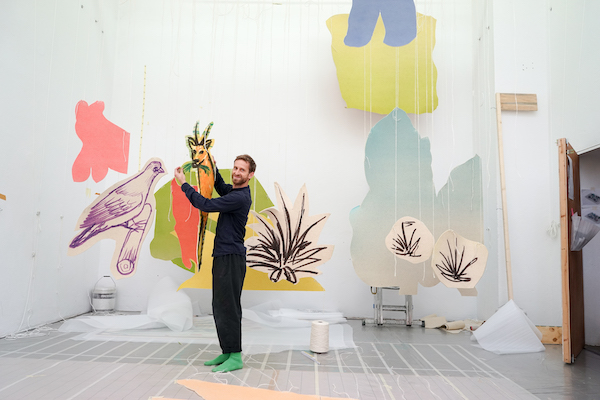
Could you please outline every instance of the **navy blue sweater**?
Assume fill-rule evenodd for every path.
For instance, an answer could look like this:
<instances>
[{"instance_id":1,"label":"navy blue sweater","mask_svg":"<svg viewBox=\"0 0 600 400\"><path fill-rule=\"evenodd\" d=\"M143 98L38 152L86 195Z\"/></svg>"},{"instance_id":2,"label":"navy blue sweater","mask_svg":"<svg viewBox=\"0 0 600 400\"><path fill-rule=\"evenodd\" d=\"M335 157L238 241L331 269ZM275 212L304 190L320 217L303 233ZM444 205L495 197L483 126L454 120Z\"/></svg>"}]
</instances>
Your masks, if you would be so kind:
<instances>
[{"instance_id":1,"label":"navy blue sweater","mask_svg":"<svg viewBox=\"0 0 600 400\"><path fill-rule=\"evenodd\" d=\"M219 212L214 244L213 257L234 254L246 255L246 250L244 246L245 227L252 201L251 196L251 192L249 186L234 189L232 185L225 183L216 167L215 169L215 181L214 188L221 197L213 199L207 199L200 194L191 186L186 182L180 187L193 206L205 212Z\"/></svg>"}]
</instances>

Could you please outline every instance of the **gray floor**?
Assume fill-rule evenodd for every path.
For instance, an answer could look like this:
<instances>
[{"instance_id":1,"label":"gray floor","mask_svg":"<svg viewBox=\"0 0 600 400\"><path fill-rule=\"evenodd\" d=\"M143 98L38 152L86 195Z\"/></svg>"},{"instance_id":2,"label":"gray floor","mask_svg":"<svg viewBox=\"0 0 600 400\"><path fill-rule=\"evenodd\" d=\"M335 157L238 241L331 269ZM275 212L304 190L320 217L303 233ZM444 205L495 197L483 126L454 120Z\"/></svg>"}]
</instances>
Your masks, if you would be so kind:
<instances>
[{"instance_id":1,"label":"gray floor","mask_svg":"<svg viewBox=\"0 0 600 400\"><path fill-rule=\"evenodd\" d=\"M149 399L153 397L179 399L202 399L195 393L175 382L180 379L194 379L314 395L362 399L600 399L600 355L584 350L573 366L562 363L561 346L551 345L542 353L498 356L474 346L467 333L454 334L413 326L362 326L360 321L349 321L354 330L354 338L357 348L333 351L317 356L320 366L297 351L260 354L245 358L245 369L226 374L213 374L202 363L220 353L216 344L205 345L172 343L78 341L71 339L78 335L50 330L42 336L0 341L0 399Z\"/></svg>"}]
</instances>

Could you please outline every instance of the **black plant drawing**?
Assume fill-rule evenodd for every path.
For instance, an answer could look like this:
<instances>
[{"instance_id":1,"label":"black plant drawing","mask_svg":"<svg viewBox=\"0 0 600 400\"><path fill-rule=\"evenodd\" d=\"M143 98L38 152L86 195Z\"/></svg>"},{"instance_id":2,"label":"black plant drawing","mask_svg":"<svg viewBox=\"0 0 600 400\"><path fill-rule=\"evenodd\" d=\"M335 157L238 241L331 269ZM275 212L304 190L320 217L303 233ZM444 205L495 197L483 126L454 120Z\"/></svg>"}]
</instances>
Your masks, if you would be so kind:
<instances>
[{"instance_id":1,"label":"black plant drawing","mask_svg":"<svg viewBox=\"0 0 600 400\"><path fill-rule=\"evenodd\" d=\"M386 248L395 256L405 261L415 264L421 263L431 257L432 253L434 240L433 236L427 227L422 221L410 216L404 216L395 222L385 239Z\"/></svg>"},{"instance_id":2,"label":"black plant drawing","mask_svg":"<svg viewBox=\"0 0 600 400\"><path fill-rule=\"evenodd\" d=\"M333 251L333 245L320 245L316 243L329 214L324 214L313 216L308 216L308 197L305 186L303 186L293 206L279 185L275 183L277 199L280 211L273 207L262 211L268 215L272 223L258 213L251 211L259 222L250 226L258 235L248 239L245 244L247 248L247 266L268 273L270 281L277 282L284 279L296 285L301 277L317 275L322 272L315 268L330 259Z\"/></svg>"},{"instance_id":3,"label":"black plant drawing","mask_svg":"<svg viewBox=\"0 0 600 400\"><path fill-rule=\"evenodd\" d=\"M415 233L418 231L415 227L410 234L410 238L407 237L406 230L407 227L410 227L415 224L415 221L405 221L401 223L401 233L398 233L394 238L392 248L395 255L402 256L417 257L421 257L421 255L416 253L419 247L421 239L420 235L415 241Z\"/></svg>"},{"instance_id":4,"label":"black plant drawing","mask_svg":"<svg viewBox=\"0 0 600 400\"><path fill-rule=\"evenodd\" d=\"M444 277L453 282L470 282L471 278L466 275L466 270L471 266L477 262L478 258L476 257L463 266L465 247L463 244L462 249L459 255L458 239L456 239L454 247L451 245L450 240L447 240L448 248L448 254L445 254L441 251L439 252L442 257L441 264L435 263L436 266Z\"/></svg>"}]
</instances>

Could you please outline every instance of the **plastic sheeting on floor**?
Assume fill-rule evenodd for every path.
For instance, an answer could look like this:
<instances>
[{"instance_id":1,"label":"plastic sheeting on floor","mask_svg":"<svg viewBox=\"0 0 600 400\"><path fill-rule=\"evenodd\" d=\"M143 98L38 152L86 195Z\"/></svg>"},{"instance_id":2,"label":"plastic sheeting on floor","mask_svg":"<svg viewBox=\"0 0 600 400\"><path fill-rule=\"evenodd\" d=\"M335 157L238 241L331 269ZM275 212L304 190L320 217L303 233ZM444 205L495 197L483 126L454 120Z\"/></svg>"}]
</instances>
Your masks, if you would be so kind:
<instances>
[{"instance_id":1,"label":"plastic sheeting on floor","mask_svg":"<svg viewBox=\"0 0 600 400\"><path fill-rule=\"evenodd\" d=\"M59 329L62 332L81 332L73 339L82 340L152 342L172 342L206 344L219 344L212 315L193 318L191 300L182 292L177 292L177 285L169 278L160 282L150 295L147 312L139 315L83 316L65 321ZM243 310L242 331L243 353L248 354L258 354L291 350L308 350L310 345L312 320L321 320L329 323L329 346L331 350L355 347L352 330L341 313L304 310L294 310L281 308L281 302L273 301Z\"/></svg>"},{"instance_id":2,"label":"plastic sheeting on floor","mask_svg":"<svg viewBox=\"0 0 600 400\"><path fill-rule=\"evenodd\" d=\"M507 354L528 353L545 351L545 348L541 341L542 334L512 299L503 306L482 325L474 332L472 338L475 338L481 347L486 350L498 354Z\"/></svg>"},{"instance_id":3,"label":"plastic sheeting on floor","mask_svg":"<svg viewBox=\"0 0 600 400\"><path fill-rule=\"evenodd\" d=\"M178 285L169 277L165 277L156 284L149 296L146 313L138 315L83 316L68 320L61 325L60 332L88 332L105 330L149 329L166 327L171 330L180 332L190 329L193 324L193 315L191 299L183 292L177 291Z\"/></svg>"}]
</instances>

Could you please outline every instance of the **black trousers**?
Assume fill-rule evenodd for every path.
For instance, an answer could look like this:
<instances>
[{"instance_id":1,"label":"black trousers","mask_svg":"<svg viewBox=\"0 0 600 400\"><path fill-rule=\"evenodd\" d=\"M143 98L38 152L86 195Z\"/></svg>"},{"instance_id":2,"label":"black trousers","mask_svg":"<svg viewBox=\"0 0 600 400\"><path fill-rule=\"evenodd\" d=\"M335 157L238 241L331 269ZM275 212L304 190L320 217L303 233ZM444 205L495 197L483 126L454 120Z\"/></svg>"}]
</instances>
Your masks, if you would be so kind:
<instances>
[{"instance_id":1,"label":"black trousers","mask_svg":"<svg viewBox=\"0 0 600 400\"><path fill-rule=\"evenodd\" d=\"M246 272L246 260L244 255L231 254L213 258L213 267L212 271L213 279L213 292L212 305L214 318L221 349L223 353L230 353L241 352L241 323L242 315L241 298L242 288Z\"/></svg>"}]
</instances>

